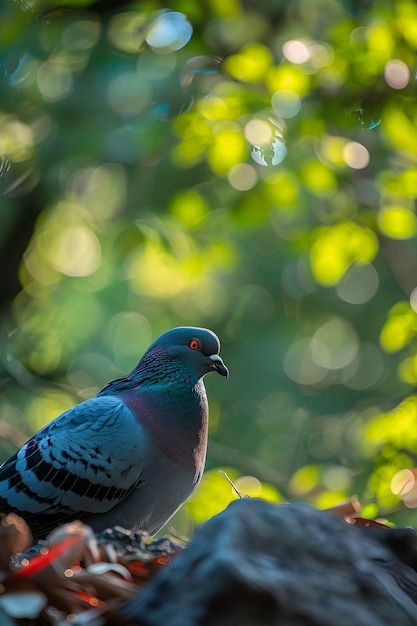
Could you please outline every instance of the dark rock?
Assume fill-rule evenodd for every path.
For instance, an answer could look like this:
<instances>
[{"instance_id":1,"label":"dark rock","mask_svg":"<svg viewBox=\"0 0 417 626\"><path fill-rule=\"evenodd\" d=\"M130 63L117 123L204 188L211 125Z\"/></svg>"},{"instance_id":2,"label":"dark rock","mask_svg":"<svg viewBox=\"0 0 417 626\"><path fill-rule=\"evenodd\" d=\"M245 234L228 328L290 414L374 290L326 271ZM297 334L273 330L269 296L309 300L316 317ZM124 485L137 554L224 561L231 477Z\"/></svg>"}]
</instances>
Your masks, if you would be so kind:
<instances>
[{"instance_id":1,"label":"dark rock","mask_svg":"<svg viewBox=\"0 0 417 626\"><path fill-rule=\"evenodd\" d=\"M417 596L417 574L412 567L401 561L390 548L384 534L368 533L326 513L298 504L278 506L257 499L242 499L232 503L226 510L206 523L185 550L181 553L149 583L142 593L120 608L118 625L162 626L335 626L417 626L417 606L411 598Z\"/></svg>"}]
</instances>

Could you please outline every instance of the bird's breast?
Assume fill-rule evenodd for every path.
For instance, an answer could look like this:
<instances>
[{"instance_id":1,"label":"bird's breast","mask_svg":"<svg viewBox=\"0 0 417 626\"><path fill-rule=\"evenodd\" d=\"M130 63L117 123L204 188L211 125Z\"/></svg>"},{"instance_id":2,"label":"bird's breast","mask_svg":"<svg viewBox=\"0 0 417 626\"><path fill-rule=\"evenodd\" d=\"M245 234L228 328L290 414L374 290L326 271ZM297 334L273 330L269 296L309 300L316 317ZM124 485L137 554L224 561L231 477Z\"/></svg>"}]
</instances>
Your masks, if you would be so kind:
<instances>
[{"instance_id":1,"label":"bird's breast","mask_svg":"<svg viewBox=\"0 0 417 626\"><path fill-rule=\"evenodd\" d=\"M171 462L196 475L201 474L204 468L207 447L208 427L208 407L204 386L202 385L202 390L198 388L184 398L179 394L164 395L156 398L144 393L138 394L131 393L125 394L122 399L148 434L160 453Z\"/></svg>"}]
</instances>

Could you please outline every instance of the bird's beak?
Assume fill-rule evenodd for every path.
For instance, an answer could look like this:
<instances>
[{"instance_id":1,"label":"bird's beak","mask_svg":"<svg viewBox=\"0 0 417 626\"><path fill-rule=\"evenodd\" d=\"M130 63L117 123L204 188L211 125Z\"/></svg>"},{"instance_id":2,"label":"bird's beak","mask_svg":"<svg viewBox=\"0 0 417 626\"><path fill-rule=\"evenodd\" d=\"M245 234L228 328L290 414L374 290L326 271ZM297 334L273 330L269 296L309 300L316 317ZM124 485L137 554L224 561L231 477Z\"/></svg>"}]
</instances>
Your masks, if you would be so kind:
<instances>
[{"instance_id":1,"label":"bird's beak","mask_svg":"<svg viewBox=\"0 0 417 626\"><path fill-rule=\"evenodd\" d=\"M215 354L208 357L213 362L211 367L217 371L218 373L227 378L229 375L229 371L228 369L219 355Z\"/></svg>"}]
</instances>

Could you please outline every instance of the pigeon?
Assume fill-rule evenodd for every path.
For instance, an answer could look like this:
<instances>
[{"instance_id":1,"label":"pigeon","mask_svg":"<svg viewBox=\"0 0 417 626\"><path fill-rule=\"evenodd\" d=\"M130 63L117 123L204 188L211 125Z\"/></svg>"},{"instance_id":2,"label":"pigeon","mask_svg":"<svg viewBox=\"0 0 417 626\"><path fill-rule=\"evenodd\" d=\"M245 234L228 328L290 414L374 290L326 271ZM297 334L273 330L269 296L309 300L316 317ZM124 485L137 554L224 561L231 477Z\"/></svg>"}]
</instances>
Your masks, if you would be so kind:
<instances>
[{"instance_id":1,"label":"pigeon","mask_svg":"<svg viewBox=\"0 0 417 626\"><path fill-rule=\"evenodd\" d=\"M97 532L118 525L130 530L141 530L153 535L161 529L194 491L200 480L205 466L208 432L208 404L203 378L207 373L216 372L227 378L229 372L220 355L220 341L213 331L204 328L178 327L165 332L148 349L135 367L128 375L108 383L96 396L73 407L46 425L0 466L0 513L15 512L27 522L35 539L43 538L58 525L75 520L82 520Z\"/></svg>"}]
</instances>

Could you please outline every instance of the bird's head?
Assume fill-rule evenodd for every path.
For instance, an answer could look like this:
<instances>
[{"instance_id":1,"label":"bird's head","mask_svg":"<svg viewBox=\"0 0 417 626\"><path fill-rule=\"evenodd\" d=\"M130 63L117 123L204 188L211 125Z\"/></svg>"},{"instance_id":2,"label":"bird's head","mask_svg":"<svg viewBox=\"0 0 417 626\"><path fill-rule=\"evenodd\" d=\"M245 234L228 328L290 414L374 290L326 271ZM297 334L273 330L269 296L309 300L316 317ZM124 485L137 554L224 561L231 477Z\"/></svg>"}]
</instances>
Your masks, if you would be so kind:
<instances>
[{"instance_id":1,"label":"bird's head","mask_svg":"<svg viewBox=\"0 0 417 626\"><path fill-rule=\"evenodd\" d=\"M162 335L150 346L147 352L148 355L164 352L168 358L181 361L193 370L199 378L213 371L217 372L223 376L228 377L228 370L219 354L220 350L220 343L218 338L215 333L208 329L195 327L180 327L169 330Z\"/></svg>"}]
</instances>

